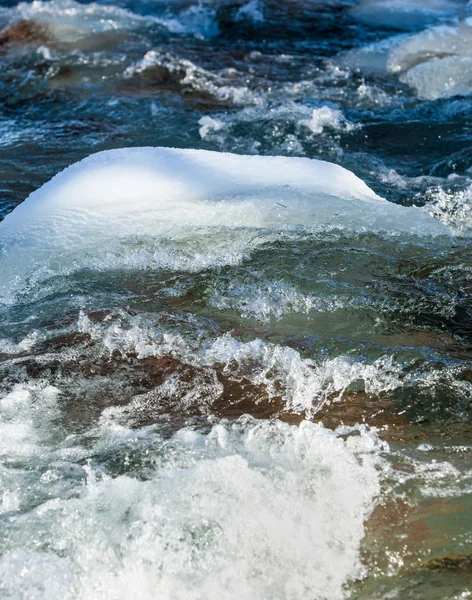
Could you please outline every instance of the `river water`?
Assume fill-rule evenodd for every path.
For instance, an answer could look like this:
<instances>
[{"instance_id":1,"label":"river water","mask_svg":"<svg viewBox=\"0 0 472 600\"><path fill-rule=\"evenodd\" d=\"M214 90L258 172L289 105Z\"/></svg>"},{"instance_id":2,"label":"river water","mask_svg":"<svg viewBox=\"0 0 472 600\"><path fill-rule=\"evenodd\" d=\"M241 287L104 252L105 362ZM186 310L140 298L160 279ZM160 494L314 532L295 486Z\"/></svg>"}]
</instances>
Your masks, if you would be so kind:
<instances>
[{"instance_id":1,"label":"river water","mask_svg":"<svg viewBox=\"0 0 472 600\"><path fill-rule=\"evenodd\" d=\"M357 212L296 220L283 227L272 221L208 222L203 212L190 232L137 228L111 246L102 243L108 228L115 232L110 211L91 227L71 215L49 230L34 224L12 259L5 236L9 221L4 221L0 281L0 597L16 599L204 599L291 600L458 599L472 596L472 426L472 241L472 7L460 0L226 0L195 3L190 0L49 1L19 2L6 0L0 6L0 214L3 218L60 170L92 153L115 148L151 146L200 149L249 155L317 158L346 167L392 205L379 223L370 204ZM130 182L129 204L140 219L140 181ZM257 162L288 177L297 161ZM287 190L283 185L268 199L284 209ZM100 190L98 204L114 202L111 182ZM53 245L63 229L67 245ZM253 208L260 201L240 192ZM165 219L176 219L171 206Z\"/></svg>"}]
</instances>

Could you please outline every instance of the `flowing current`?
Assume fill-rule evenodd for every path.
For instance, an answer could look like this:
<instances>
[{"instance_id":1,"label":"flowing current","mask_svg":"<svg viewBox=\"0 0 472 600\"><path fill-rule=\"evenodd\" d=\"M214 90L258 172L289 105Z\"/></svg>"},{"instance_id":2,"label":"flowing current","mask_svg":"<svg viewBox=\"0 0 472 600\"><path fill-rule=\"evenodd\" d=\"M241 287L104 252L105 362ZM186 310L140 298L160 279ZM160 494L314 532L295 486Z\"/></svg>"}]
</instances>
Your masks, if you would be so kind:
<instances>
[{"instance_id":1,"label":"flowing current","mask_svg":"<svg viewBox=\"0 0 472 600\"><path fill-rule=\"evenodd\" d=\"M455 600L472 597L472 256L472 4L459 0L99 0L95 2L68 0L3 1L0 7L0 456L0 598L20 600L276 600Z\"/></svg>"}]
</instances>

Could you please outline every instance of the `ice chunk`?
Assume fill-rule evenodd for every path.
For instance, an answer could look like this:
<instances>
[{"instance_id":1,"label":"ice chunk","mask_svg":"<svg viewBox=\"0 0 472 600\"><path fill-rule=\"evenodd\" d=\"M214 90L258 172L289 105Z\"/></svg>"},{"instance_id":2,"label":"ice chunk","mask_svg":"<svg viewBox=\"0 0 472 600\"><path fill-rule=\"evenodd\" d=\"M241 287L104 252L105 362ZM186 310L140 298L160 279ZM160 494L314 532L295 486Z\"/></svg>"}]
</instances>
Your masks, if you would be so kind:
<instances>
[{"instance_id":1,"label":"ice chunk","mask_svg":"<svg viewBox=\"0 0 472 600\"><path fill-rule=\"evenodd\" d=\"M352 52L342 57L341 62L350 68L359 69L364 72L382 72L399 73L401 81L411 86L420 98L430 100L458 95L467 95L472 93L472 78L469 72L472 59L472 19L468 18L456 26L443 25L429 28L417 34L395 36Z\"/></svg>"},{"instance_id":2,"label":"ice chunk","mask_svg":"<svg viewBox=\"0 0 472 600\"><path fill-rule=\"evenodd\" d=\"M302 158L248 156L199 150L159 148L131 148L97 153L66 169L31 195L0 223L0 244L3 250L0 265L0 284L4 291L18 286L34 273L36 281L81 268L127 267L132 252L144 253L149 246L155 249L156 239L180 240L197 235L201 237L200 252L205 243L214 264L234 263L233 249L223 243L223 255L219 256L212 242L217 240L216 230L236 229L237 239L224 235L240 251L241 238L246 245L248 227L277 231L292 226L333 226L361 230L391 230L422 234L446 233L446 227L417 209L400 207L383 200L349 170L327 162ZM199 261L208 268L208 261Z\"/></svg>"},{"instance_id":3,"label":"ice chunk","mask_svg":"<svg viewBox=\"0 0 472 600\"><path fill-rule=\"evenodd\" d=\"M52 227L60 238L66 225L81 229L85 222L108 236L112 224L116 231L156 233L156 225L166 228L170 225L195 226L242 226L263 227L317 223L316 214L322 205L325 219L335 216L329 206L360 207L364 213L374 210L366 202L398 216L407 211L386 202L350 171L328 162L303 158L248 156L199 150L187 150L163 148L128 148L97 153L67 168L35 192L6 218L0 227L0 236L11 238L16 231L30 229L32 237L38 237L40 226ZM282 197L285 201L284 212L275 208ZM395 229L395 225L383 223Z\"/></svg>"},{"instance_id":4,"label":"ice chunk","mask_svg":"<svg viewBox=\"0 0 472 600\"><path fill-rule=\"evenodd\" d=\"M428 100L432 100L459 95L468 95L472 93L472 76L471 72L472 64L472 55L470 56L457 56L449 57L420 64L414 67L401 76L401 80L416 89L418 97Z\"/></svg>"},{"instance_id":5,"label":"ice chunk","mask_svg":"<svg viewBox=\"0 0 472 600\"><path fill-rule=\"evenodd\" d=\"M276 228L292 225L336 224L366 228L417 231L418 226L434 226L434 221L425 220L420 211L395 206L376 195L366 184L351 172L335 164L303 158L248 156L199 150L159 148L130 148L97 153L67 168L31 195L27 200L8 215L0 226L0 242L28 246L68 246L71 242L88 246L98 237L105 239L128 235L172 235L178 230L199 227L253 227Z\"/></svg>"},{"instance_id":6,"label":"ice chunk","mask_svg":"<svg viewBox=\"0 0 472 600\"><path fill-rule=\"evenodd\" d=\"M393 47L390 53L387 63L388 70L392 72L404 71L413 67L418 64L450 56L472 54L472 20L468 19L456 27L444 26L434 27L415 35L409 36Z\"/></svg>"},{"instance_id":7,"label":"ice chunk","mask_svg":"<svg viewBox=\"0 0 472 600\"><path fill-rule=\"evenodd\" d=\"M264 18L263 9L261 3L257 0L250 0L238 9L235 20L238 21L242 21L246 19L255 23L264 23Z\"/></svg>"},{"instance_id":8,"label":"ice chunk","mask_svg":"<svg viewBox=\"0 0 472 600\"><path fill-rule=\"evenodd\" d=\"M472 20L468 19L456 27L435 27L419 34L408 38L393 48L387 61L387 68L393 72L403 72L401 80L416 89L417 95L421 98L430 100L457 95L469 95L472 91L472 78L470 74L470 66L472 62Z\"/></svg>"}]
</instances>

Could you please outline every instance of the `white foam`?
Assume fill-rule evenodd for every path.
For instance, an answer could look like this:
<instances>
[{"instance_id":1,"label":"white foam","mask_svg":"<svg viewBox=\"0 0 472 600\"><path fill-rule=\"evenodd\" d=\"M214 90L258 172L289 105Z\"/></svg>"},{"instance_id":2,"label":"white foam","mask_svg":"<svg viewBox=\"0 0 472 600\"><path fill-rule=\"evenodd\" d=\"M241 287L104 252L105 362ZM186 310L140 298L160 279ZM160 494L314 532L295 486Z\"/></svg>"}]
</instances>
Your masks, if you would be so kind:
<instances>
[{"instance_id":1,"label":"white foam","mask_svg":"<svg viewBox=\"0 0 472 600\"><path fill-rule=\"evenodd\" d=\"M221 131L224 127L224 122L219 119L211 117L207 115L200 118L198 122L200 126L199 133L202 139L204 139L215 134L215 132Z\"/></svg>"},{"instance_id":2,"label":"white foam","mask_svg":"<svg viewBox=\"0 0 472 600\"><path fill-rule=\"evenodd\" d=\"M7 354L16 354L30 351L31 349L37 342L40 337L40 335L37 331L33 331L20 341L16 343L9 339L8 338L0 339L0 353Z\"/></svg>"},{"instance_id":3,"label":"white foam","mask_svg":"<svg viewBox=\"0 0 472 600\"><path fill-rule=\"evenodd\" d=\"M299 158L246 156L197 150L158 148L132 148L102 152L91 156L63 171L31 195L0 223L0 243L2 247L0 274L3 297L11 300L13 291L23 288L28 277L30 283L79 268L128 267L129 253L143 256L158 243L160 250L164 239L179 243L199 235L206 245L208 254L214 253L213 237L204 235L211 227L213 236L223 229L235 231L237 254L241 257L240 234L247 240L247 228L280 229L296 226L337 226L366 231L389 230L429 235L448 232L445 227L417 209L400 207L387 202L375 194L364 182L342 167L322 161ZM213 256L216 265L234 261L232 246L224 248L224 256ZM196 261L207 266L208 261Z\"/></svg>"},{"instance_id":4,"label":"white foam","mask_svg":"<svg viewBox=\"0 0 472 600\"><path fill-rule=\"evenodd\" d=\"M282 319L286 315L292 313L308 314L312 311L316 312L329 313L349 307L366 306L366 299L344 298L334 295L327 297L309 293L304 293L291 284L283 280L257 280L253 282L245 279L241 281L235 275L226 286L219 281L207 303L221 310L229 309L238 311L242 318L254 318L261 322L268 322Z\"/></svg>"},{"instance_id":5,"label":"white foam","mask_svg":"<svg viewBox=\"0 0 472 600\"><path fill-rule=\"evenodd\" d=\"M232 424L218 424L206 436L186 428L167 441L156 434L141 434L139 444L147 445L156 459L155 467L146 480L124 475L113 477L86 466L87 481L71 495L64 494L45 502L9 525L10 535L3 541L0 565L0 590L5 597L28 598L124 599L139 593L139 598L186 599L268 599L297 600L308 597L340 600L345 597L344 583L363 574L359 550L364 531L364 522L372 510L379 489L378 454L382 448L374 435L361 428L356 435L343 439L337 434L307 422L296 428L277 422L257 422L244 418ZM138 436L125 428L118 428L104 419L96 433L101 441L91 449L97 455L100 451L117 452Z\"/></svg>"},{"instance_id":6,"label":"white foam","mask_svg":"<svg viewBox=\"0 0 472 600\"><path fill-rule=\"evenodd\" d=\"M280 319L285 313L296 312L308 313L311 309L320 310L334 308L336 301L332 299L330 305L314 295L301 293L293 286L287 282L281 281L268 281L252 283L233 281L228 285L229 289L225 290L218 286L209 300L209 305L222 309L234 309L240 311L242 318L252 317L264 322Z\"/></svg>"},{"instance_id":7,"label":"white foam","mask_svg":"<svg viewBox=\"0 0 472 600\"><path fill-rule=\"evenodd\" d=\"M47 435L47 430L50 422L54 417L59 390L52 386L40 383L28 385L17 385L6 395L0 399L0 457L12 459L31 458L41 453L40 444Z\"/></svg>"},{"instance_id":8,"label":"white foam","mask_svg":"<svg viewBox=\"0 0 472 600\"><path fill-rule=\"evenodd\" d=\"M248 91L243 95L244 88L232 88L240 92L233 91L232 99L247 106L236 113L230 112L212 117L206 115L199 120L201 138L218 146L221 150L237 148L241 152L259 155L262 144L269 146L272 152L290 156L305 156L305 151L302 142L316 135L352 131L356 126L348 121L338 106L323 105L315 107L291 100L271 100L271 93L261 94ZM258 135L250 138L242 132L249 127L258 127ZM286 92L288 96L300 94L294 88L288 90L286 85ZM229 93L229 87L219 88L218 94ZM330 145L336 142L336 134L330 138Z\"/></svg>"},{"instance_id":9,"label":"white foam","mask_svg":"<svg viewBox=\"0 0 472 600\"><path fill-rule=\"evenodd\" d=\"M135 353L141 358L152 356L174 356L186 363L201 367L213 367L217 364L225 366L233 376L237 376L234 365L256 385L263 385L270 397L282 397L287 410L315 414L328 399L336 398L341 399L348 386L361 380L367 393L377 394L381 392L395 389L402 384L401 368L393 363L392 357L384 356L370 364L343 356L318 362L301 356L297 349L265 342L259 339L244 343L228 334L204 340L199 337L193 340L176 333L162 331L138 318L127 318L108 324L95 324L82 312L78 325L80 331L87 333L110 353L116 350Z\"/></svg>"},{"instance_id":10,"label":"white foam","mask_svg":"<svg viewBox=\"0 0 472 600\"><path fill-rule=\"evenodd\" d=\"M203 434L186 427L170 438L154 426L133 430L116 418L120 407L106 409L96 425L69 436L60 407L61 391L40 381L14 386L0 401L0 511L4 535L0 541L0 596L10 598L52 599L126 599L138 590L141 599L227 598L300 600L306 596L340 600L345 597L344 583L365 574L359 551L365 525L379 493L382 461L380 453L388 449L365 426L334 432L305 421L298 428L275 421L258 421L244 417L233 423L221 422ZM127 331L112 325L94 325L82 315L81 326L111 346L131 347L147 334L139 325ZM229 339L220 341L202 353L202 360L224 360L228 353L242 361L265 353L251 344L237 352ZM126 475L107 472L107 462L111 456L112 462L135 461ZM297 362L293 350L294 358L280 356L271 364ZM140 471L140 455L146 463Z\"/></svg>"},{"instance_id":11,"label":"white foam","mask_svg":"<svg viewBox=\"0 0 472 600\"><path fill-rule=\"evenodd\" d=\"M201 68L187 59L179 59L171 54L162 52L158 50L150 50L136 63L128 67L124 73L124 78L128 79L137 74L150 74L151 79L153 68L162 67L168 71L183 88L189 88L195 92L208 94L221 101L229 102L233 105L244 104L253 104L257 102L257 97L245 86L230 85L228 79Z\"/></svg>"},{"instance_id":12,"label":"white foam","mask_svg":"<svg viewBox=\"0 0 472 600\"><path fill-rule=\"evenodd\" d=\"M343 130L350 131L355 127L347 120L339 109L334 109L328 106L323 106L319 108L313 109L312 114L310 119L302 121L302 124L309 128L313 134L321 134L325 128L330 128L336 130Z\"/></svg>"},{"instance_id":13,"label":"white foam","mask_svg":"<svg viewBox=\"0 0 472 600\"><path fill-rule=\"evenodd\" d=\"M445 223L459 235L470 235L472 228L472 185L469 184L466 188L458 191L448 191L443 188L438 186L428 189L426 196L429 200L425 208L428 212L438 219Z\"/></svg>"}]
</instances>

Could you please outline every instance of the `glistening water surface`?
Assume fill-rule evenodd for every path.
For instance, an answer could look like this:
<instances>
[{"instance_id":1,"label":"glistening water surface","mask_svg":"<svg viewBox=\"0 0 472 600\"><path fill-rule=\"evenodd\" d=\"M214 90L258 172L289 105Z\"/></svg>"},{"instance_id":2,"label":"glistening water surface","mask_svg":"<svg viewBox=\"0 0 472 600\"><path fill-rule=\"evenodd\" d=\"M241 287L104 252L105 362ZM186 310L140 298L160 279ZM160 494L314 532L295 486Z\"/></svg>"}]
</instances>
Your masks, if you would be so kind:
<instances>
[{"instance_id":1,"label":"glistening water surface","mask_svg":"<svg viewBox=\"0 0 472 600\"><path fill-rule=\"evenodd\" d=\"M4 247L0 263L0 597L25 600L103 599L374 600L452 600L472 596L472 254L472 6L460 0L213 0L7 1L0 4L0 215L5 216L62 168L96 151L132 146L163 146L322 159L348 168L406 215L373 227L369 204L353 221L337 212L317 223L263 224L205 224L204 217L189 231L141 229L101 247L94 237L84 239L80 215L66 223L71 246L44 262L42 253L18 253L13 263ZM285 190L266 196L283 216ZM129 200L140 219L139 181ZM55 244L39 228L34 234L46 248ZM107 233L107 223L99 220L94 231ZM438 229L422 227L430 215ZM105 188L103 202L113 202Z\"/></svg>"}]
</instances>

